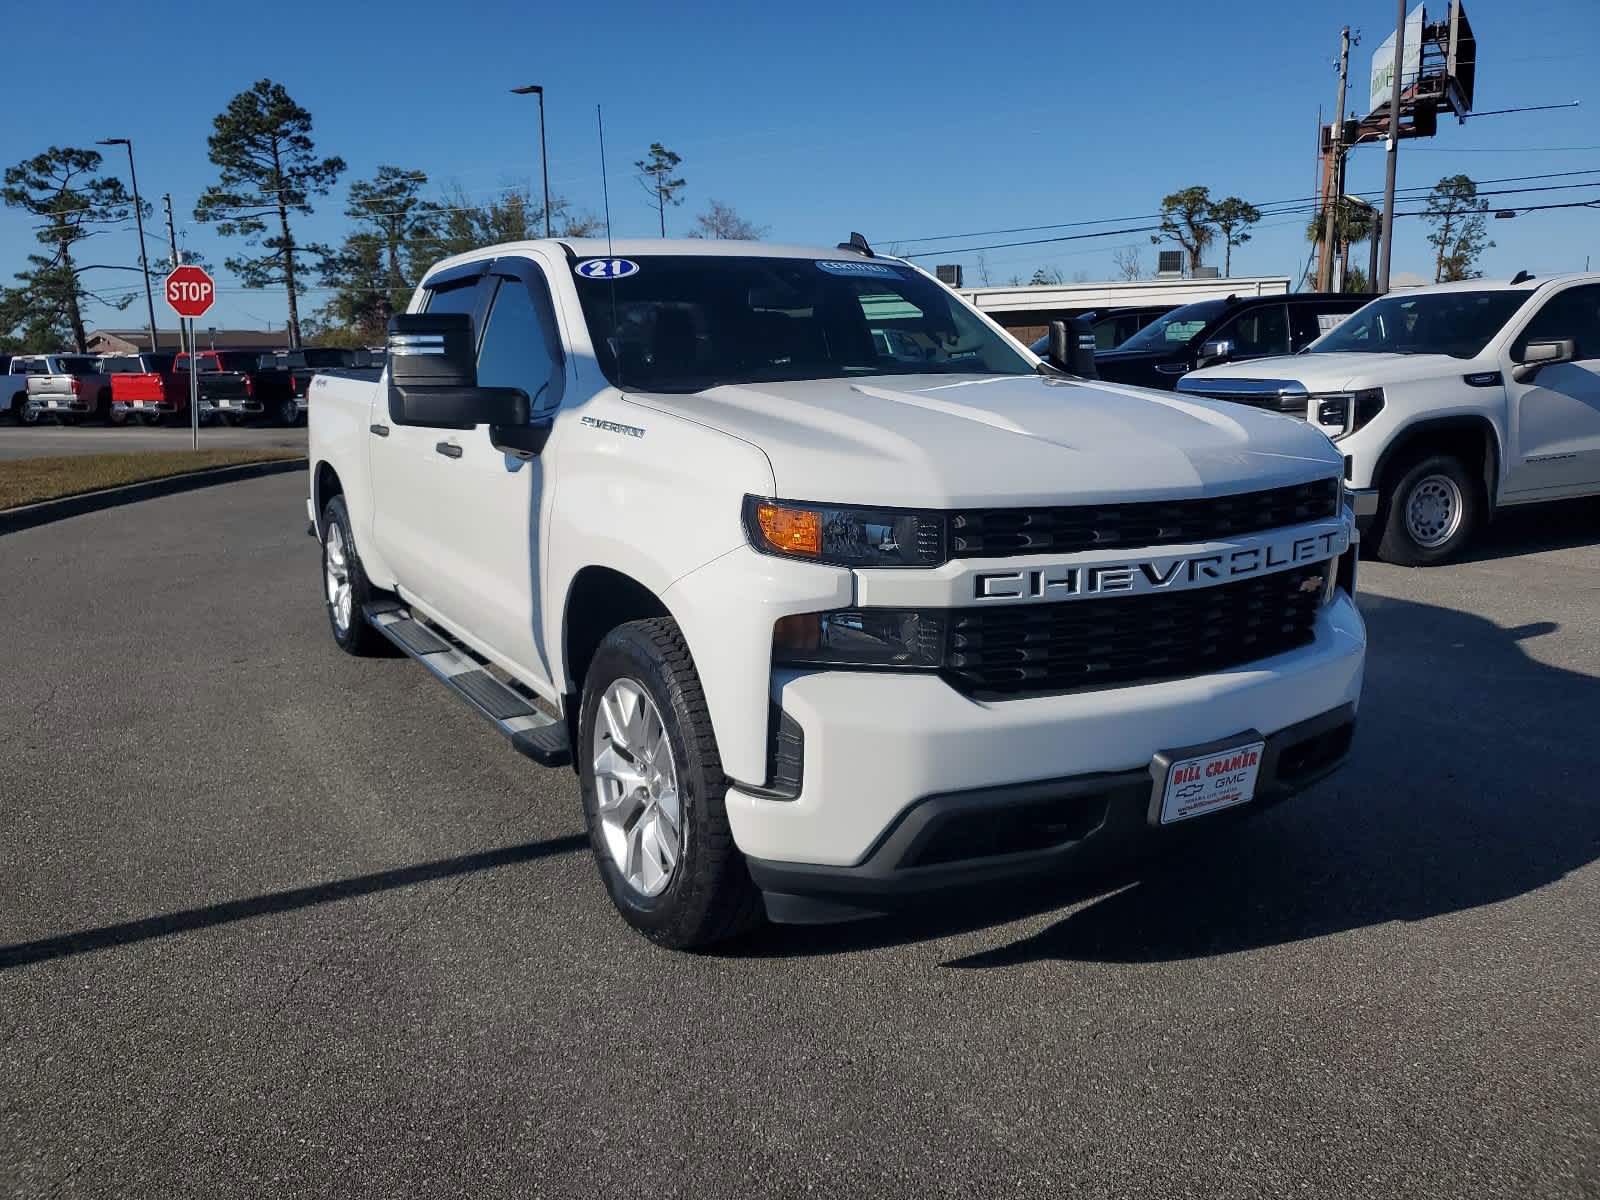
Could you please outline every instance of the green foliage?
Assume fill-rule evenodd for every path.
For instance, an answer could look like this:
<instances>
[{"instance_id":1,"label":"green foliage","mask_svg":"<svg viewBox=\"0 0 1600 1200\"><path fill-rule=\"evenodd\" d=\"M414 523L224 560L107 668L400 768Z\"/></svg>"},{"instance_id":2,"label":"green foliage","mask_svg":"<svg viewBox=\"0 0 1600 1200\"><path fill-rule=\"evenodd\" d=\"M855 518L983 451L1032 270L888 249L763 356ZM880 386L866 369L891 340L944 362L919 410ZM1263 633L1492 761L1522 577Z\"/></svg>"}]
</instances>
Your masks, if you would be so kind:
<instances>
[{"instance_id":1,"label":"green foliage","mask_svg":"<svg viewBox=\"0 0 1600 1200\"><path fill-rule=\"evenodd\" d=\"M119 179L99 175L102 156L95 150L66 147L52 147L7 169L0 197L8 207L20 209L37 218L35 237L51 253L28 255L28 267L15 275L22 287L7 290L0 306L0 336L51 351L69 342L80 352L87 348L87 336L83 315L85 300L94 300L123 309L133 297L111 298L97 295L85 286L82 275L100 265L79 263L74 250L79 243L131 218L134 205Z\"/></svg>"},{"instance_id":2,"label":"green foliage","mask_svg":"<svg viewBox=\"0 0 1600 1200\"><path fill-rule=\"evenodd\" d=\"M1261 220L1261 214L1256 207L1237 197L1228 197L1210 205L1208 214L1210 222L1222 236L1225 244L1224 276L1231 274L1231 251L1234 246L1243 244L1252 238L1248 228Z\"/></svg>"},{"instance_id":3,"label":"green foliage","mask_svg":"<svg viewBox=\"0 0 1600 1200\"><path fill-rule=\"evenodd\" d=\"M531 188L510 189L477 203L457 184L452 184L444 193L443 203L433 207L423 233L414 239L413 254L420 270L442 258L499 243L543 238L544 214L542 202ZM599 231L602 222L592 214L574 211L566 200L554 196L551 201L552 232L561 237L587 237Z\"/></svg>"},{"instance_id":4,"label":"green foliage","mask_svg":"<svg viewBox=\"0 0 1600 1200\"><path fill-rule=\"evenodd\" d=\"M1191 272L1202 265L1203 250L1214 241L1213 208L1207 187L1193 186L1165 196L1161 204L1161 220L1159 232L1150 238L1153 244L1169 241L1181 247L1188 255Z\"/></svg>"},{"instance_id":5,"label":"green foliage","mask_svg":"<svg viewBox=\"0 0 1600 1200\"><path fill-rule=\"evenodd\" d=\"M1436 283L1482 277L1477 262L1483 251L1494 246L1494 242L1488 239L1485 214L1490 202L1478 196L1476 184L1467 176L1458 174L1441 179L1430 194L1424 210L1424 219L1434 227L1427 240L1436 250Z\"/></svg>"},{"instance_id":6,"label":"green foliage","mask_svg":"<svg viewBox=\"0 0 1600 1200\"><path fill-rule=\"evenodd\" d=\"M665 208L670 205L681 205L683 201L677 194L685 185L685 179L674 176L674 171L682 161L680 156L668 150L659 142L653 142L650 147L646 158L635 161L634 165L640 173L638 178L647 193L651 196L653 205L657 208L660 225L660 235L665 238Z\"/></svg>"},{"instance_id":7,"label":"green foliage","mask_svg":"<svg viewBox=\"0 0 1600 1200\"><path fill-rule=\"evenodd\" d=\"M290 222L290 214L310 215L312 195L326 195L346 166L340 157L318 158L311 135L312 115L293 101L281 84L265 79L231 99L225 111L215 117L208 143L210 159L219 169L219 181L204 192L195 208L196 219L213 223L221 236L241 238L260 252L227 258L225 264L247 288L284 287L287 300L290 347L301 345L298 299L304 288L300 259L307 254L320 258L332 253L326 246L296 242Z\"/></svg>"},{"instance_id":8,"label":"green foliage","mask_svg":"<svg viewBox=\"0 0 1600 1200\"><path fill-rule=\"evenodd\" d=\"M1336 249L1342 251L1350 246L1366 242L1377 233L1377 210L1370 205L1352 202L1348 197L1340 197L1334 204L1334 237ZM1314 244L1320 243L1324 235L1327 209L1324 205L1308 223L1306 234L1307 241Z\"/></svg>"},{"instance_id":9,"label":"green foliage","mask_svg":"<svg viewBox=\"0 0 1600 1200\"><path fill-rule=\"evenodd\" d=\"M1346 293L1365 294L1371 290L1365 271L1358 267L1351 267L1346 271L1342 290Z\"/></svg>"}]
</instances>

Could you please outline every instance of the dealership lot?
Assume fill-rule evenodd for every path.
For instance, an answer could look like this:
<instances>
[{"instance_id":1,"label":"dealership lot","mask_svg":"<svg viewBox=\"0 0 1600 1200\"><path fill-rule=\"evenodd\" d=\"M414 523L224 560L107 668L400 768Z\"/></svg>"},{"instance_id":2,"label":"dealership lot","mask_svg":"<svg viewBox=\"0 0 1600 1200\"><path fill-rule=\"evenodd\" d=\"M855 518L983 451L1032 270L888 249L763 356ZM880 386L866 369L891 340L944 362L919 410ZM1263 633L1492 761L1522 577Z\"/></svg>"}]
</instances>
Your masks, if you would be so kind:
<instances>
[{"instance_id":1,"label":"dealership lot","mask_svg":"<svg viewBox=\"0 0 1600 1200\"><path fill-rule=\"evenodd\" d=\"M346 659L328 641L298 473L176 496L0 537L0 608L8 617L0 812L0 1192L9 1195L787 1194L974 1195L1594 1195L1600 1186L1600 926L1600 794L1591 772L1600 697L1600 504L1515 512L1463 564L1421 572L1362 564L1371 649L1356 753L1341 775L1210 850L1008 911L966 911L942 920L776 931L731 952L694 958L653 949L606 906L584 842L573 775L533 768L409 661ZM146 431L6 430L17 439L143 436Z\"/></svg>"}]
</instances>

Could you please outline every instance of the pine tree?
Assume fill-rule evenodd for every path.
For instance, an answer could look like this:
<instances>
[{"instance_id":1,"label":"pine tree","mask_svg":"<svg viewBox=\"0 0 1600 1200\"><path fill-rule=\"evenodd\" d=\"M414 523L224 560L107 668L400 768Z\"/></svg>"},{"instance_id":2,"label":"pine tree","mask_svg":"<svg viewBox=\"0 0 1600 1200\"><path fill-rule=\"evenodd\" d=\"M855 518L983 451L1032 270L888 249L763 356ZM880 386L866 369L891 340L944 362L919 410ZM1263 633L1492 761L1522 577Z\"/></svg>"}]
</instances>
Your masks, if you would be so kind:
<instances>
[{"instance_id":1,"label":"pine tree","mask_svg":"<svg viewBox=\"0 0 1600 1200\"><path fill-rule=\"evenodd\" d=\"M110 298L91 292L84 286L83 274L102 265L80 263L73 247L94 233L128 220L132 215L132 201L119 179L99 175L102 156L95 150L53 146L46 151L6 169L2 197L8 207L19 208L40 219L34 235L52 253L28 255L29 268L16 276L23 284L5 305L12 328L28 330L27 339L36 342L53 332L70 337L79 353L88 350L83 307L87 299L125 308L133 297Z\"/></svg>"},{"instance_id":2,"label":"pine tree","mask_svg":"<svg viewBox=\"0 0 1600 1200\"><path fill-rule=\"evenodd\" d=\"M304 289L301 259L308 254L321 259L332 253L325 245L297 243L290 222L290 214L310 215L312 195L326 195L346 165L340 157L318 158L311 135L312 115L293 101L281 84L263 78L247 91L237 94L213 121L214 130L208 141L211 161L219 168L219 181L205 191L194 210L197 220L216 222L217 231L224 236L238 236L261 253L227 258L225 264L248 288L284 287L287 303L289 347L302 345L298 299Z\"/></svg>"}]
</instances>

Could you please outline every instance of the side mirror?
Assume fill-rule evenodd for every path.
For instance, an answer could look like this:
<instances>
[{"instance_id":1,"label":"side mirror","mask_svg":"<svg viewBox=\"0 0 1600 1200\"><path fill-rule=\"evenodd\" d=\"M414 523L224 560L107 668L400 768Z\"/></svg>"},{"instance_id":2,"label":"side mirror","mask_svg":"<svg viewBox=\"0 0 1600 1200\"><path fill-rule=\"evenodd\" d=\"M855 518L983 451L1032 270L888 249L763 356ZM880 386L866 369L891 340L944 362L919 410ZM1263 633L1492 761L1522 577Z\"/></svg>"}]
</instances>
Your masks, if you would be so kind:
<instances>
[{"instance_id":1,"label":"side mirror","mask_svg":"<svg viewBox=\"0 0 1600 1200\"><path fill-rule=\"evenodd\" d=\"M1576 340L1568 338L1530 342L1524 348L1517 366L1513 369L1512 376L1517 382L1531 382L1543 367L1573 361L1577 358Z\"/></svg>"},{"instance_id":2,"label":"side mirror","mask_svg":"<svg viewBox=\"0 0 1600 1200\"><path fill-rule=\"evenodd\" d=\"M1197 362L1197 367L1201 368L1226 362L1234 355L1235 345L1230 339L1218 339L1205 342L1201 346Z\"/></svg>"},{"instance_id":3,"label":"side mirror","mask_svg":"<svg viewBox=\"0 0 1600 1200\"><path fill-rule=\"evenodd\" d=\"M477 386L474 331L469 315L453 314L403 314L390 318L388 334L388 400L391 420L398 425L465 430L480 425L528 425L531 401L522 389L499 387L486 388Z\"/></svg>"},{"instance_id":4,"label":"side mirror","mask_svg":"<svg viewBox=\"0 0 1600 1200\"><path fill-rule=\"evenodd\" d=\"M1069 374L1084 378L1099 378L1094 360L1095 342L1092 324L1088 319L1079 317L1068 321L1052 321L1049 326L1047 359L1052 365Z\"/></svg>"}]
</instances>

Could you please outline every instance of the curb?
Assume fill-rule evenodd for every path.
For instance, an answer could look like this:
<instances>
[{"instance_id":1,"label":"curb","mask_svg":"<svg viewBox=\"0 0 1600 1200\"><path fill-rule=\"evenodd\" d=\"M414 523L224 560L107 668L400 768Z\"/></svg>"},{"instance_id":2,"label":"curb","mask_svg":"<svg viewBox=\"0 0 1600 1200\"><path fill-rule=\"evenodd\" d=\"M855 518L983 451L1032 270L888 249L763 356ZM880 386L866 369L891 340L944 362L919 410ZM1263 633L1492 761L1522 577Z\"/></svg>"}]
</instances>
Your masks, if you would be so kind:
<instances>
[{"instance_id":1,"label":"curb","mask_svg":"<svg viewBox=\"0 0 1600 1200\"><path fill-rule=\"evenodd\" d=\"M59 498L0 512L0 535L20 531L82 514L99 511L153 498L195 490L214 485L306 469L309 459L302 457L217 467Z\"/></svg>"}]
</instances>

